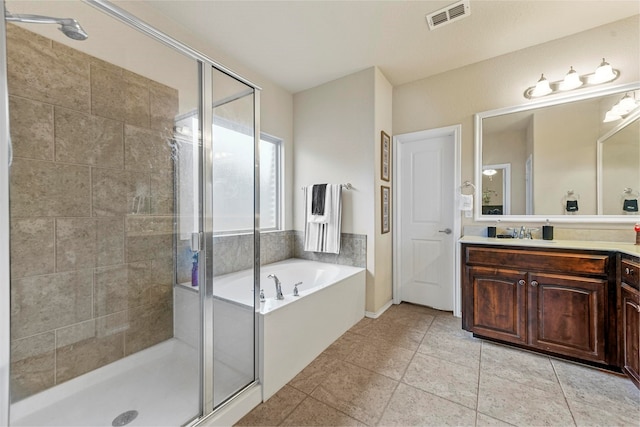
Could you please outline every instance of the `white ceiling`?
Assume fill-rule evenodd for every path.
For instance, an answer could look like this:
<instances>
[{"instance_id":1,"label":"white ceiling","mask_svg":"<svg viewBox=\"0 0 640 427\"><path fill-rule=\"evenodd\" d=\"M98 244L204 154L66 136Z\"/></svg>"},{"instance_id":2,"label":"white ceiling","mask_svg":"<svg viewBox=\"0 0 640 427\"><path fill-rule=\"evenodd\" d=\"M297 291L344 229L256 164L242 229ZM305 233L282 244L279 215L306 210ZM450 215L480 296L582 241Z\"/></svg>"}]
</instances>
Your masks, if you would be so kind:
<instances>
[{"instance_id":1,"label":"white ceiling","mask_svg":"<svg viewBox=\"0 0 640 427\"><path fill-rule=\"evenodd\" d=\"M372 66L378 66L393 85L398 85L579 32L640 13L640 1L598 0L581 1L521 0L471 0L471 15L430 32L424 16L456 1L327 1L309 0L287 1L233 1L151 0L148 5L183 26L197 36L209 41L214 47L294 93Z\"/></svg>"}]
</instances>

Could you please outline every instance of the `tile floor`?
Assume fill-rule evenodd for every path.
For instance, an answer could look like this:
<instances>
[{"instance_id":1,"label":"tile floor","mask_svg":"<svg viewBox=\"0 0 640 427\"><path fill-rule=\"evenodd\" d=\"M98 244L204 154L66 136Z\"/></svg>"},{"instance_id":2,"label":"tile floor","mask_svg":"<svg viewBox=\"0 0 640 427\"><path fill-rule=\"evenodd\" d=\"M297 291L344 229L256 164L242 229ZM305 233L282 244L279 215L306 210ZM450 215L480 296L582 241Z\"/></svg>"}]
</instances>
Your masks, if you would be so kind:
<instances>
[{"instance_id":1,"label":"tile floor","mask_svg":"<svg viewBox=\"0 0 640 427\"><path fill-rule=\"evenodd\" d=\"M411 426L444 425L483 426L513 425L522 426L640 426L640 391L624 377L552 358L506 347L474 338L461 328L461 321L449 313L404 303L392 307L376 320L366 318L349 330L268 401L260 405L238 422L238 426L314 425L333 426L352 425Z\"/></svg>"}]
</instances>

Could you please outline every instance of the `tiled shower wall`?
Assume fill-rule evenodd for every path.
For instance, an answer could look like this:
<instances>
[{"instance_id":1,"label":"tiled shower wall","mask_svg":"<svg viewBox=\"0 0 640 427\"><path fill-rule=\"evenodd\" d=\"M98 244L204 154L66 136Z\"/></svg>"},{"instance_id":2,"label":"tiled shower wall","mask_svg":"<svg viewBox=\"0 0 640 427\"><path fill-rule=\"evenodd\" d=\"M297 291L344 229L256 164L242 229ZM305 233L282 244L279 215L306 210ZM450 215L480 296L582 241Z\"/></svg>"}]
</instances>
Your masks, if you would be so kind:
<instances>
[{"instance_id":1,"label":"tiled shower wall","mask_svg":"<svg viewBox=\"0 0 640 427\"><path fill-rule=\"evenodd\" d=\"M15 26L8 25L7 38L11 133L14 150L10 192L11 233L11 352L12 400L16 401L172 337L173 231L173 165L170 148L165 137L170 134L178 107L178 92L173 89Z\"/></svg>"}]
</instances>

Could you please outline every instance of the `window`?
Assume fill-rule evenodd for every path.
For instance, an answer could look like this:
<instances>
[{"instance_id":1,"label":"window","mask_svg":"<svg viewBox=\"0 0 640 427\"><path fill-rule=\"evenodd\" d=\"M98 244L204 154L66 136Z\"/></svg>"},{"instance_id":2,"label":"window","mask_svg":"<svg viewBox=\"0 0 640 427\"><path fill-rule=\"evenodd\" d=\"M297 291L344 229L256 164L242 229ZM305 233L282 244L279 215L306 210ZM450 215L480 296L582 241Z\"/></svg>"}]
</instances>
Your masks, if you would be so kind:
<instances>
[{"instance_id":1,"label":"window","mask_svg":"<svg viewBox=\"0 0 640 427\"><path fill-rule=\"evenodd\" d=\"M213 128L213 233L222 234L245 232L253 230L254 212L254 160L253 136L250 130L224 119L216 117ZM261 133L260 150L260 226L261 231L280 229L281 171L281 140Z\"/></svg>"}]
</instances>

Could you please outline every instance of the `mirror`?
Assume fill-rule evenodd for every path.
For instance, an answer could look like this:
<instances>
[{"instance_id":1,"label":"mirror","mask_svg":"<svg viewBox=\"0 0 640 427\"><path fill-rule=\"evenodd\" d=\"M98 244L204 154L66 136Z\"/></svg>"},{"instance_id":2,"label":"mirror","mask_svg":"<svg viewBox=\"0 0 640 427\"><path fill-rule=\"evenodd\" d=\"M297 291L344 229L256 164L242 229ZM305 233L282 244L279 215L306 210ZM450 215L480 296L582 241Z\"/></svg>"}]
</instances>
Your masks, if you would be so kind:
<instances>
[{"instance_id":1,"label":"mirror","mask_svg":"<svg viewBox=\"0 0 640 427\"><path fill-rule=\"evenodd\" d=\"M559 222L630 222L639 220L638 212L623 211L623 190L630 189L631 196L640 190L640 139L638 135L638 108L622 120L603 123L604 114L626 94L640 89L640 82L595 90L585 90L581 93L547 99L524 105L479 113L475 117L475 135L476 187L475 204L476 220L544 221L550 219ZM488 169L497 171L492 177L487 174Z\"/></svg>"},{"instance_id":2,"label":"mirror","mask_svg":"<svg viewBox=\"0 0 640 427\"><path fill-rule=\"evenodd\" d=\"M640 198L640 111L636 111L605 135L598 140L598 213L606 215L638 215Z\"/></svg>"}]
</instances>

